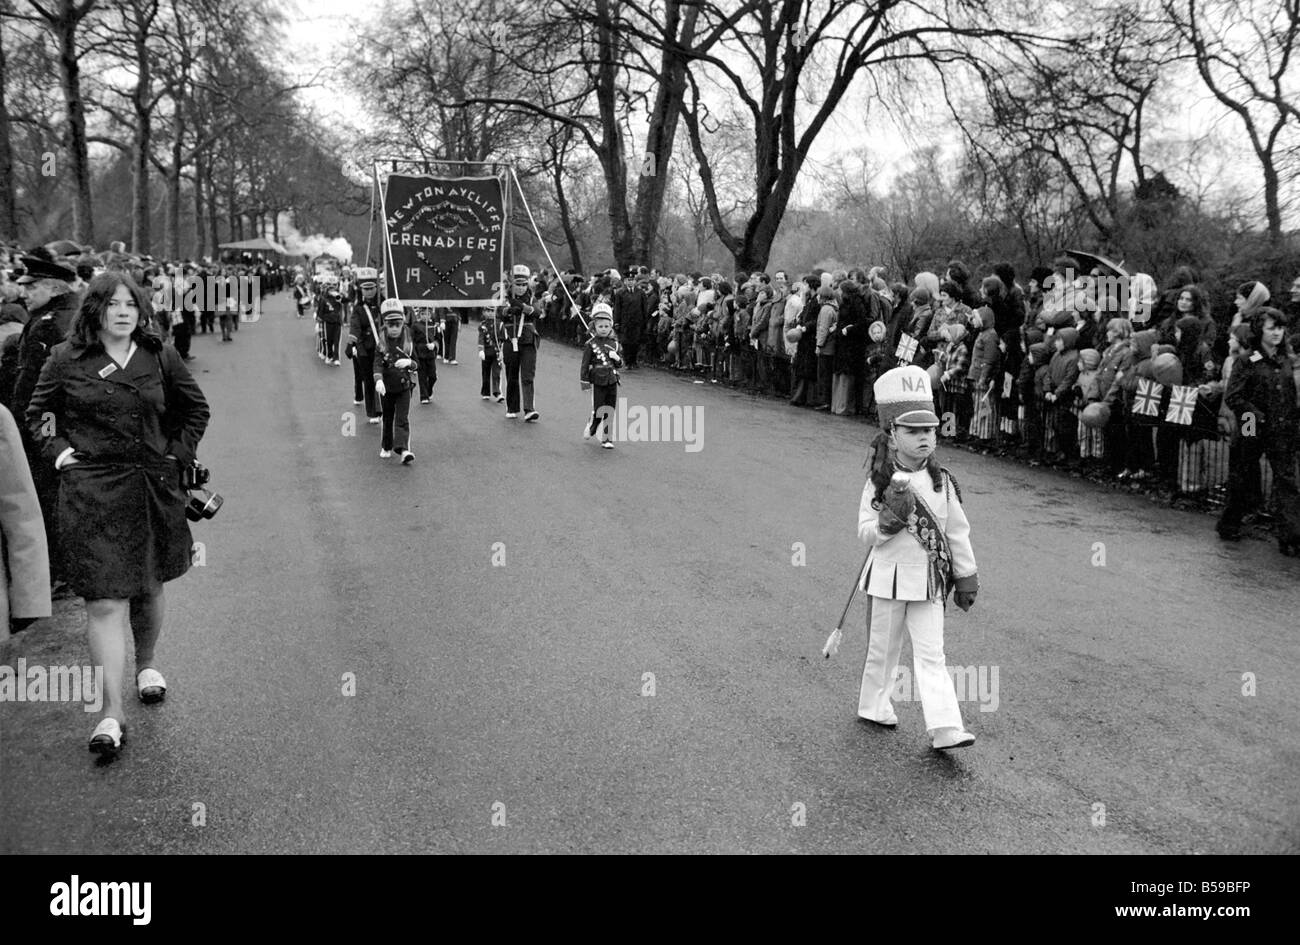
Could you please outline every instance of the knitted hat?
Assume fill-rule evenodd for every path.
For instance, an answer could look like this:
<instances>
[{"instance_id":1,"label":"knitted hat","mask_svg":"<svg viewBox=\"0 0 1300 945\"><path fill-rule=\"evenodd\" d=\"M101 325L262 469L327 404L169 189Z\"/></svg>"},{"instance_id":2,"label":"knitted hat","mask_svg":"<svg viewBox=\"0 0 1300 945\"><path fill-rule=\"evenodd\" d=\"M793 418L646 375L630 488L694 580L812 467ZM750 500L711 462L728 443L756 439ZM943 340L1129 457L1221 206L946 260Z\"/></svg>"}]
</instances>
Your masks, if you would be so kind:
<instances>
[{"instance_id":1,"label":"knitted hat","mask_svg":"<svg viewBox=\"0 0 1300 945\"><path fill-rule=\"evenodd\" d=\"M1167 352L1157 355L1152 361L1152 373L1156 382L1166 386L1181 385L1183 380L1183 369L1181 363L1176 355Z\"/></svg>"},{"instance_id":2,"label":"knitted hat","mask_svg":"<svg viewBox=\"0 0 1300 945\"><path fill-rule=\"evenodd\" d=\"M1081 351L1079 355L1079 361L1081 369L1086 370L1096 370L1099 366L1101 358L1100 353L1095 349L1089 348Z\"/></svg>"},{"instance_id":3,"label":"knitted hat","mask_svg":"<svg viewBox=\"0 0 1300 945\"><path fill-rule=\"evenodd\" d=\"M940 421L935 411L930 380L925 371L917 366L910 365L887 370L873 385L881 429L888 430L895 425L937 427Z\"/></svg>"},{"instance_id":4,"label":"knitted hat","mask_svg":"<svg viewBox=\"0 0 1300 945\"><path fill-rule=\"evenodd\" d=\"M1087 405L1080 415L1080 421L1086 426L1096 429L1101 429L1108 425L1110 418L1110 408L1106 403L1095 402Z\"/></svg>"}]
</instances>

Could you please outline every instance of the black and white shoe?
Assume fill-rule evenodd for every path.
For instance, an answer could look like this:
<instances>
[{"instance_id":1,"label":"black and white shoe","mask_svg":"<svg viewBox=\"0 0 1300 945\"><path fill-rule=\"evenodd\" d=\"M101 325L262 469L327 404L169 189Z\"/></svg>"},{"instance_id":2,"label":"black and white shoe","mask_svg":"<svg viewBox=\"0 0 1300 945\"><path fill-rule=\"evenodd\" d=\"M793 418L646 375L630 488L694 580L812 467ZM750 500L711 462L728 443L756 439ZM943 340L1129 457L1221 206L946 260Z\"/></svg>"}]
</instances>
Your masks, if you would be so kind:
<instances>
[{"instance_id":1,"label":"black and white shoe","mask_svg":"<svg viewBox=\"0 0 1300 945\"><path fill-rule=\"evenodd\" d=\"M98 724L92 733L89 743L89 750L100 755L108 755L115 754L120 748L126 737L126 727L111 717L105 717Z\"/></svg>"},{"instance_id":2,"label":"black and white shoe","mask_svg":"<svg viewBox=\"0 0 1300 945\"><path fill-rule=\"evenodd\" d=\"M535 422L539 419L539 415L537 411L533 410L525 413L523 418L525 422Z\"/></svg>"},{"instance_id":3,"label":"black and white shoe","mask_svg":"<svg viewBox=\"0 0 1300 945\"><path fill-rule=\"evenodd\" d=\"M404 465L409 465L413 463L415 459L414 453L408 450L401 452L401 463Z\"/></svg>"},{"instance_id":4,"label":"black and white shoe","mask_svg":"<svg viewBox=\"0 0 1300 945\"><path fill-rule=\"evenodd\" d=\"M601 444L603 449L611 450L615 448L614 444L612 440L604 440Z\"/></svg>"}]
</instances>

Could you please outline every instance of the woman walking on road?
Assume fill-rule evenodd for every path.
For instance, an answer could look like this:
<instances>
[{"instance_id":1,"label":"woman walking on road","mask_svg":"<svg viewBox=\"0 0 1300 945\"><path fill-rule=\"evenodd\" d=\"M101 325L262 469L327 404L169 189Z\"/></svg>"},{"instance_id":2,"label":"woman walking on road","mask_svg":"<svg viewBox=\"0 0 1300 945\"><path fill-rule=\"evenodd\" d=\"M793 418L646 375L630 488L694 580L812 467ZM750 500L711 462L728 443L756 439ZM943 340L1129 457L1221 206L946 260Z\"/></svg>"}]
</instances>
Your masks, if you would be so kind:
<instances>
[{"instance_id":1,"label":"woman walking on road","mask_svg":"<svg viewBox=\"0 0 1300 945\"><path fill-rule=\"evenodd\" d=\"M163 584L184 574L190 568L192 540L187 520L183 470L191 465L210 416L207 402L175 348L163 345L154 328L147 297L124 273L108 272L94 277L73 323L68 340L54 347L42 371L25 416L32 438L41 445L43 459L60 471L57 509L67 582L85 601L92 662L103 667L105 715L91 735L90 750L107 754L120 748L126 729L122 694L129 636L134 636L138 695L143 702L161 702L168 687L153 664L164 615Z\"/></svg>"}]
</instances>

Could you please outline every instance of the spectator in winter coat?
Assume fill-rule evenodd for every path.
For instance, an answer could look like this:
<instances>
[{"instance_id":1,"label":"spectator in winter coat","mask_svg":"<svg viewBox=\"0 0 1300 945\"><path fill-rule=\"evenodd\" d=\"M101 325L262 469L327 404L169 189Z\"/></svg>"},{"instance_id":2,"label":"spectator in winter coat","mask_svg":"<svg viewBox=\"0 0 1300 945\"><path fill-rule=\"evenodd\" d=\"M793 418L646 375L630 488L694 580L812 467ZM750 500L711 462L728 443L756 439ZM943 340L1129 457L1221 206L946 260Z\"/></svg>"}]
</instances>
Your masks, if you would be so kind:
<instances>
[{"instance_id":1,"label":"spectator in winter coat","mask_svg":"<svg viewBox=\"0 0 1300 945\"><path fill-rule=\"evenodd\" d=\"M1047 388L1043 397L1052 408L1056 438L1056 463L1071 463L1077 458L1077 417L1071 408L1072 396L1071 392L1079 374L1077 345L1078 331L1072 328L1064 328L1053 336L1055 352L1049 364Z\"/></svg>"},{"instance_id":2,"label":"spectator in winter coat","mask_svg":"<svg viewBox=\"0 0 1300 945\"><path fill-rule=\"evenodd\" d=\"M956 285L958 290L954 297L971 311L981 303L979 294L971 284L971 273L968 267L959 259L953 259L949 263L945 273L944 279Z\"/></svg>"},{"instance_id":3,"label":"spectator in winter coat","mask_svg":"<svg viewBox=\"0 0 1300 945\"><path fill-rule=\"evenodd\" d=\"M831 395L833 367L837 343L838 327L838 306L833 289L829 286L821 286L817 292L818 312L816 324L816 375L815 410L829 410L831 405Z\"/></svg>"},{"instance_id":4,"label":"spectator in winter coat","mask_svg":"<svg viewBox=\"0 0 1300 945\"><path fill-rule=\"evenodd\" d=\"M994 326L995 316L991 308L984 306L971 313L971 330L977 333L972 347L969 379L972 419L970 433L980 448L992 450L994 437L998 429L998 401L1001 377L999 340Z\"/></svg>"},{"instance_id":5,"label":"spectator in winter coat","mask_svg":"<svg viewBox=\"0 0 1300 945\"><path fill-rule=\"evenodd\" d=\"M1150 323L1157 300L1157 286L1153 277L1145 273L1137 273L1129 280L1127 306L1128 318L1135 330L1140 330Z\"/></svg>"},{"instance_id":6,"label":"spectator in winter coat","mask_svg":"<svg viewBox=\"0 0 1300 945\"><path fill-rule=\"evenodd\" d=\"M1124 465L1127 459L1126 424L1123 410L1122 383L1127 374L1133 370L1132 327L1130 322L1123 318L1113 318L1107 323L1106 336L1107 343L1098 368L1098 387L1101 402L1109 408L1110 414L1107 424L1103 430L1104 451L1112 474L1124 478L1128 477Z\"/></svg>"},{"instance_id":7,"label":"spectator in winter coat","mask_svg":"<svg viewBox=\"0 0 1300 945\"><path fill-rule=\"evenodd\" d=\"M899 344L902 344L904 334L917 342L917 349L911 363L921 366L927 366L932 360L927 349L921 346L929 331L929 327L935 316L935 305L934 298L927 288L918 287L912 291L909 297L912 310L908 319L901 323L901 329L899 333ZM892 359L895 353L891 351L886 354Z\"/></svg>"},{"instance_id":8,"label":"spectator in winter coat","mask_svg":"<svg viewBox=\"0 0 1300 945\"><path fill-rule=\"evenodd\" d=\"M944 344L942 332L946 325L956 322L968 328L971 308L962 301L963 290L960 286L950 281L941 282L939 294L939 307L930 323L926 338L928 346L933 349L940 347Z\"/></svg>"},{"instance_id":9,"label":"spectator in winter coat","mask_svg":"<svg viewBox=\"0 0 1300 945\"><path fill-rule=\"evenodd\" d=\"M9 632L23 629L37 619L51 615L51 581L45 528L35 488L23 448L17 423L6 407L0 406L0 639Z\"/></svg>"},{"instance_id":10,"label":"spectator in winter coat","mask_svg":"<svg viewBox=\"0 0 1300 945\"><path fill-rule=\"evenodd\" d=\"M1018 328L1024 323L1026 315L1026 303L1024 290L1016 281L1014 268L1007 262L999 262L992 267L994 275L1002 285L1002 304L1005 310L1002 310L987 297L987 279L982 281L981 288L986 297L986 303L995 311L995 328L999 337L1004 337L1010 328Z\"/></svg>"},{"instance_id":11,"label":"spectator in winter coat","mask_svg":"<svg viewBox=\"0 0 1300 945\"><path fill-rule=\"evenodd\" d=\"M953 410L957 421L956 437L957 441L965 441L970 414L968 378L970 363L966 326L960 322L954 321L944 327L942 334L946 344L936 352L935 370L938 376L937 393L940 387L943 392L940 415Z\"/></svg>"},{"instance_id":12,"label":"spectator in winter coat","mask_svg":"<svg viewBox=\"0 0 1300 945\"><path fill-rule=\"evenodd\" d=\"M1043 404L1044 384L1047 378L1050 348L1046 342L1039 340L1030 343L1017 380L1023 415L1023 448L1033 466L1041 463L1045 447L1043 417ZM1041 339L1042 333L1037 329L1032 329L1028 337L1037 334Z\"/></svg>"}]
</instances>

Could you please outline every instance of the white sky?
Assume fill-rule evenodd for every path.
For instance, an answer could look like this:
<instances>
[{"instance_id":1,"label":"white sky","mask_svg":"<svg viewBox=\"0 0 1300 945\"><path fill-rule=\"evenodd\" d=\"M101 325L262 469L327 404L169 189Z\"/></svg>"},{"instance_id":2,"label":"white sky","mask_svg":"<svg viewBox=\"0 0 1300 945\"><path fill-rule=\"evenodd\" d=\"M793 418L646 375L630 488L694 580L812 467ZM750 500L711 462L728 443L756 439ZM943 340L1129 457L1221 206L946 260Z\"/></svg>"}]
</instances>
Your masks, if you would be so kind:
<instances>
[{"instance_id":1,"label":"white sky","mask_svg":"<svg viewBox=\"0 0 1300 945\"><path fill-rule=\"evenodd\" d=\"M350 0L283 0L292 22L286 67L302 78L322 71L319 87L305 91L302 96L336 127L359 129L367 122L363 107L337 63L340 45L352 46L356 41L356 25L375 15L376 8ZM858 82L816 140L805 167L810 169L833 163L856 147L867 143L884 171L879 183L886 183L900 165L906 165L911 144L879 110L864 130L861 117L866 109L867 83ZM1207 91L1195 83L1178 95L1168 94L1165 99L1177 102L1176 109L1150 116L1165 126L1162 131L1174 138L1190 140L1204 135L1209 128L1218 128L1232 135L1241 135L1237 122L1216 104ZM1259 173L1252 159L1225 157L1195 169L1201 186L1218 187L1225 181L1236 186L1256 187ZM938 95L933 103L909 120L922 144L932 135L941 141L952 120ZM796 205L815 197L815 188L804 174L794 196ZM1197 185L1179 178L1179 168L1170 167L1171 177L1177 184ZM1154 152L1148 152L1147 161L1161 166ZM368 166L367 155L355 155L363 167ZM954 151L958 143L954 135L947 138ZM683 128L679 134L682 148L687 147ZM1258 202L1262 218L1262 197Z\"/></svg>"}]
</instances>

